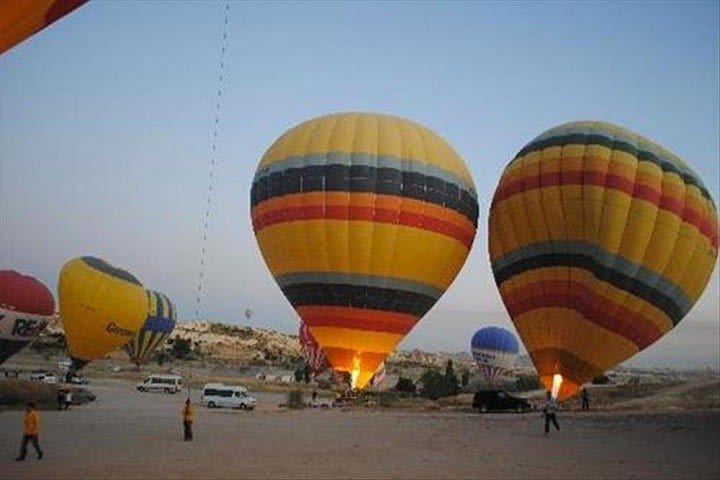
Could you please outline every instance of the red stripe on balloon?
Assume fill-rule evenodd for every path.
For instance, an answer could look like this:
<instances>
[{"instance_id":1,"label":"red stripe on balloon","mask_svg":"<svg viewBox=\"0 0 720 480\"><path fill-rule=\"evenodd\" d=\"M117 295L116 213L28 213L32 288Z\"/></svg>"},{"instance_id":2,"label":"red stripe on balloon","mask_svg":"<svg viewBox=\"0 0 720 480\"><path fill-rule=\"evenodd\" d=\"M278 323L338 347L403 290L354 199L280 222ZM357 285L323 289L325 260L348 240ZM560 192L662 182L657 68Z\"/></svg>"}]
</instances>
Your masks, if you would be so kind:
<instances>
[{"instance_id":1,"label":"red stripe on balloon","mask_svg":"<svg viewBox=\"0 0 720 480\"><path fill-rule=\"evenodd\" d=\"M663 333L654 322L644 317L640 313L629 309L605 297L599 296L591 289L581 283L569 281L546 280L537 282L515 289L503 296L511 318L536 309L557 307L575 310L588 320L601 327L618 334L633 342L641 350L647 347L661 337Z\"/></svg>"},{"instance_id":2,"label":"red stripe on balloon","mask_svg":"<svg viewBox=\"0 0 720 480\"><path fill-rule=\"evenodd\" d=\"M409 332L420 318L409 314L395 312L348 307L313 305L304 305L296 308L298 313L306 324L311 327L327 327L346 328L397 334L405 334Z\"/></svg>"},{"instance_id":3,"label":"red stripe on balloon","mask_svg":"<svg viewBox=\"0 0 720 480\"><path fill-rule=\"evenodd\" d=\"M647 201L677 215L684 221L697 227L701 233L709 239L713 248L718 249L718 227L712 216L691 207L683 201L669 195L663 195L661 191L651 186L635 182L621 175L596 171L571 170L546 173L524 177L500 184L492 200L492 206L516 194L540 188L553 186L557 187L575 185L579 186L588 185L603 187L623 192L635 198Z\"/></svg>"},{"instance_id":4,"label":"red stripe on balloon","mask_svg":"<svg viewBox=\"0 0 720 480\"><path fill-rule=\"evenodd\" d=\"M309 205L305 206L286 208L270 211L260 215L252 214L253 227L256 232L272 225L286 222L324 219L356 221L365 221L394 224L423 229L450 237L460 242L468 249L472 246L475 234L475 230L431 216L401 211L361 206Z\"/></svg>"}]
</instances>

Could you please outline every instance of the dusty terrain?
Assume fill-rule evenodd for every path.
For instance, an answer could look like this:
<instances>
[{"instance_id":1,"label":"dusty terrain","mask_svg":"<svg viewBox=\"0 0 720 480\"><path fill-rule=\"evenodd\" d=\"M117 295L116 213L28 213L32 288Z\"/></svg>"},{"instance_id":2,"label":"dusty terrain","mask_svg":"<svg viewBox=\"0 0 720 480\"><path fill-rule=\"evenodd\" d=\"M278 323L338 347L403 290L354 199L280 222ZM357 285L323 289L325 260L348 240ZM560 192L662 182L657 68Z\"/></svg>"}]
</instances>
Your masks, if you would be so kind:
<instances>
[{"instance_id":1,"label":"dusty terrain","mask_svg":"<svg viewBox=\"0 0 720 480\"><path fill-rule=\"evenodd\" d=\"M569 412L560 414L561 431L544 436L539 413L479 415L463 411L426 412L376 409L283 411L276 408L284 396L273 393L255 394L261 403L255 412L212 410L197 406L194 443L182 442L180 412L184 395L141 394L133 390L131 382L120 380L94 380L91 387L98 398L94 403L64 411L42 411L41 443L46 451L45 459L37 461L32 450L25 463L14 462L21 433L22 411L0 411L0 478L465 478L717 478L719 474L720 413L717 409L682 412Z\"/></svg>"}]
</instances>

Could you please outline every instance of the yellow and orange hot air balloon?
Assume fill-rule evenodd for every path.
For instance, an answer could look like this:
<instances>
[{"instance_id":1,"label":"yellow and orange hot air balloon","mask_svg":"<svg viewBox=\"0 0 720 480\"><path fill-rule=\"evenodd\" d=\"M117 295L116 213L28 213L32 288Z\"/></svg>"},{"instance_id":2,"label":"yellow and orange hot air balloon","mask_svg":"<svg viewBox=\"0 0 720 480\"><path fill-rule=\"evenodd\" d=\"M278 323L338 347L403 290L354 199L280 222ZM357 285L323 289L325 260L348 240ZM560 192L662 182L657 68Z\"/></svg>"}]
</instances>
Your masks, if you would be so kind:
<instances>
[{"instance_id":1,"label":"yellow and orange hot air balloon","mask_svg":"<svg viewBox=\"0 0 720 480\"><path fill-rule=\"evenodd\" d=\"M73 368L78 369L91 360L100 358L125 344L136 335L145 322L148 310L148 298L145 290L139 280L125 270L115 267L96 257L85 256L69 260L60 271L58 288L60 314L66 334L68 352L73 360Z\"/></svg>"},{"instance_id":2,"label":"yellow and orange hot air balloon","mask_svg":"<svg viewBox=\"0 0 720 480\"><path fill-rule=\"evenodd\" d=\"M259 164L253 183L251 198L253 228L262 254L280 288L311 331L334 369L351 373L353 387L363 388L388 354L445 292L463 265L474 240L478 211L474 183L464 162L446 142L430 130L415 123L392 116L367 113L340 113L315 118L290 129L269 148Z\"/></svg>"},{"instance_id":3,"label":"yellow and orange hot air balloon","mask_svg":"<svg viewBox=\"0 0 720 480\"><path fill-rule=\"evenodd\" d=\"M88 0L1 0L0 5L0 53L3 53L83 5Z\"/></svg>"},{"instance_id":4,"label":"yellow and orange hot air balloon","mask_svg":"<svg viewBox=\"0 0 720 480\"><path fill-rule=\"evenodd\" d=\"M489 215L489 253L495 278L505 305L545 385L549 390L555 378L560 400L572 395L589 380L651 345L678 324L701 296L715 265L718 247L718 218L716 208L701 179L679 157L652 141L622 127L602 122L587 121L564 124L545 132L525 146L506 167L495 193Z\"/></svg>"}]
</instances>

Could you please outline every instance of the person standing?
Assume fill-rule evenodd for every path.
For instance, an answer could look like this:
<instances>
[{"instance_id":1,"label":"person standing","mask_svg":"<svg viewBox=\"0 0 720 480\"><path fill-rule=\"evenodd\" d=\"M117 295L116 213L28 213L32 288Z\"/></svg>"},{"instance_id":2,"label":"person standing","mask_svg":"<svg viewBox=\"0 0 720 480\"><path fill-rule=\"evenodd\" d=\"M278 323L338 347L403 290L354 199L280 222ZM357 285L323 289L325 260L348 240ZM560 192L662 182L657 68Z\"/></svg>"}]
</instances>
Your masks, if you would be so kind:
<instances>
[{"instance_id":1,"label":"person standing","mask_svg":"<svg viewBox=\"0 0 720 480\"><path fill-rule=\"evenodd\" d=\"M584 386L581 393L581 409L584 410L589 410L589 395L586 388Z\"/></svg>"},{"instance_id":2,"label":"person standing","mask_svg":"<svg viewBox=\"0 0 720 480\"><path fill-rule=\"evenodd\" d=\"M549 434L549 427L551 421L555 427L559 432L560 428L556 416L557 408L557 404L550 391L547 391L545 405L543 411L545 419L545 434Z\"/></svg>"},{"instance_id":3,"label":"person standing","mask_svg":"<svg viewBox=\"0 0 720 480\"><path fill-rule=\"evenodd\" d=\"M184 441L192 441L193 437L192 427L194 419L194 408L191 402L190 398L188 398L185 403L184 407L182 411L183 415L184 435Z\"/></svg>"},{"instance_id":4,"label":"person standing","mask_svg":"<svg viewBox=\"0 0 720 480\"><path fill-rule=\"evenodd\" d=\"M21 445L21 450L19 456L14 460L19 461L24 461L27 453L27 443L32 442L37 454L37 459L42 459L43 455L43 452L39 445L39 441L38 437L39 433L39 416L34 402L28 402L26 412L24 418L24 433Z\"/></svg>"},{"instance_id":5,"label":"person standing","mask_svg":"<svg viewBox=\"0 0 720 480\"><path fill-rule=\"evenodd\" d=\"M63 410L65 398L65 394L63 389L59 389L58 392L57 396L58 410Z\"/></svg>"},{"instance_id":6,"label":"person standing","mask_svg":"<svg viewBox=\"0 0 720 480\"><path fill-rule=\"evenodd\" d=\"M64 398L65 410L68 410L70 405L72 404L72 391L69 389L67 389L64 394Z\"/></svg>"}]
</instances>

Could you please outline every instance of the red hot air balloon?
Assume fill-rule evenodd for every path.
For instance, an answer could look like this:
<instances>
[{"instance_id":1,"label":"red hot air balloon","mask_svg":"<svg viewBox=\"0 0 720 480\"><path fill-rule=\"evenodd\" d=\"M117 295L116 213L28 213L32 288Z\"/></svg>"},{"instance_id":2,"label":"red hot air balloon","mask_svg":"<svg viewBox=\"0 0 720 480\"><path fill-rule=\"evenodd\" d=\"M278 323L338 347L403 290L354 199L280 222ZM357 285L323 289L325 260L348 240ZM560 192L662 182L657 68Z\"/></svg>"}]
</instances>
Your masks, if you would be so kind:
<instances>
[{"instance_id":1,"label":"red hot air balloon","mask_svg":"<svg viewBox=\"0 0 720 480\"><path fill-rule=\"evenodd\" d=\"M54 315L55 303L52 294L46 286L36 279L11 270L0 270L0 364L5 361L32 341L47 325Z\"/></svg>"}]
</instances>

